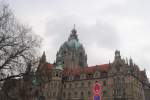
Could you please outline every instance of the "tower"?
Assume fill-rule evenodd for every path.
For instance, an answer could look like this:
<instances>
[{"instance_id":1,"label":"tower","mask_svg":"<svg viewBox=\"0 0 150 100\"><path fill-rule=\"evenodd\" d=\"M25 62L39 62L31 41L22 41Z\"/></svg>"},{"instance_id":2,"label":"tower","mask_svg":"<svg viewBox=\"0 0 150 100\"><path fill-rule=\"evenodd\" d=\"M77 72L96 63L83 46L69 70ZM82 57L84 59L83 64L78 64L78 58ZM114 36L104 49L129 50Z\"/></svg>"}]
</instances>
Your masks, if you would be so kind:
<instances>
[{"instance_id":1,"label":"tower","mask_svg":"<svg viewBox=\"0 0 150 100\"><path fill-rule=\"evenodd\" d=\"M87 56L84 49L83 45L80 43L78 38L77 31L75 28L75 26L71 31L70 35L67 41L62 45L61 46L58 52L57 51L56 64L58 66L62 66L64 68L71 68L71 69L75 68L80 67L82 68L87 66Z\"/></svg>"},{"instance_id":2,"label":"tower","mask_svg":"<svg viewBox=\"0 0 150 100\"><path fill-rule=\"evenodd\" d=\"M50 90L48 91L49 93L47 94L50 94L50 98L49 96L46 100L50 99L51 100L60 100L61 99L62 87L62 72L63 74L62 70L63 72L62 67L58 66L55 66L52 70L51 77L52 75L51 80L47 85L46 87L50 87Z\"/></svg>"}]
</instances>

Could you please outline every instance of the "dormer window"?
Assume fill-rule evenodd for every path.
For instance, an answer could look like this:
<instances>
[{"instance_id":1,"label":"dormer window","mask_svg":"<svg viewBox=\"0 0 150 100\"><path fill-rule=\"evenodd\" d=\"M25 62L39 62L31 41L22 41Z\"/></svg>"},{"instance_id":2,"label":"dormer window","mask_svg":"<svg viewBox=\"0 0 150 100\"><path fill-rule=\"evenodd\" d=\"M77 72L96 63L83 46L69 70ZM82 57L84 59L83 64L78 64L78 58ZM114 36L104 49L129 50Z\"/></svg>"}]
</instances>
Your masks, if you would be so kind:
<instances>
[{"instance_id":1,"label":"dormer window","mask_svg":"<svg viewBox=\"0 0 150 100\"><path fill-rule=\"evenodd\" d=\"M93 74L88 74L87 77L89 79L93 78Z\"/></svg>"},{"instance_id":2,"label":"dormer window","mask_svg":"<svg viewBox=\"0 0 150 100\"><path fill-rule=\"evenodd\" d=\"M86 79L86 75L83 73L82 75L81 73L80 79Z\"/></svg>"},{"instance_id":3,"label":"dormer window","mask_svg":"<svg viewBox=\"0 0 150 100\"><path fill-rule=\"evenodd\" d=\"M107 78L108 77L108 73L106 72L101 72L101 76L100 74L101 78Z\"/></svg>"},{"instance_id":4,"label":"dormer window","mask_svg":"<svg viewBox=\"0 0 150 100\"><path fill-rule=\"evenodd\" d=\"M98 78L100 74L99 72L95 72L94 77L94 78Z\"/></svg>"}]
</instances>

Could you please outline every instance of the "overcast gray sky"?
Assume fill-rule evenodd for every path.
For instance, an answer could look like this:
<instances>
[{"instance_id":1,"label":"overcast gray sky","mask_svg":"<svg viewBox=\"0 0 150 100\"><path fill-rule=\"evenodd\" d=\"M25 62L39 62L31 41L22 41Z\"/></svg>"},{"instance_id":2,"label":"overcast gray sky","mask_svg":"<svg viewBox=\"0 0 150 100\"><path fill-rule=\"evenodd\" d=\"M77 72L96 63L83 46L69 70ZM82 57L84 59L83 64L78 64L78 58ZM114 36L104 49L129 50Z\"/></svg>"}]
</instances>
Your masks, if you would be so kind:
<instances>
[{"instance_id":1,"label":"overcast gray sky","mask_svg":"<svg viewBox=\"0 0 150 100\"><path fill-rule=\"evenodd\" d=\"M43 37L44 41L43 42L43 46L40 51L46 51L47 56L47 60L52 63L55 59L56 53L62 43L67 40L71 30L73 28L73 24L76 24L76 27L80 41L84 46L86 50L88 57L88 66L99 64L108 63L110 59L111 63L114 57L114 53L116 49L120 49L122 57L126 58L126 57L130 58L131 57L135 63L139 65L140 69L146 69L150 79L150 19L150 0L7 0L10 6L19 20L24 23L29 24L33 29L33 31Z\"/></svg>"}]
</instances>

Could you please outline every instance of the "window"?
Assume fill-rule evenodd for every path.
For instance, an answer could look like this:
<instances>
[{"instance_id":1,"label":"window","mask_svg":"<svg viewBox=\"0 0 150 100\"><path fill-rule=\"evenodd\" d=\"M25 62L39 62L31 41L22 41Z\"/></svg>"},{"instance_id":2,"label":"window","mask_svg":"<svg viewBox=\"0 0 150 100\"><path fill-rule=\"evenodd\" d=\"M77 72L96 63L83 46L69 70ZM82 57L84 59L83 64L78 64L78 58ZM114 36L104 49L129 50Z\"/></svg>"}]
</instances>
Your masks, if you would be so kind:
<instances>
[{"instance_id":1,"label":"window","mask_svg":"<svg viewBox=\"0 0 150 100\"><path fill-rule=\"evenodd\" d=\"M56 84L55 82L54 87L57 87L57 83Z\"/></svg>"},{"instance_id":2,"label":"window","mask_svg":"<svg viewBox=\"0 0 150 100\"><path fill-rule=\"evenodd\" d=\"M86 78L85 74L81 74L80 79L85 79Z\"/></svg>"},{"instance_id":3,"label":"window","mask_svg":"<svg viewBox=\"0 0 150 100\"><path fill-rule=\"evenodd\" d=\"M57 93L53 92L53 96L57 95L55 94Z\"/></svg>"},{"instance_id":4,"label":"window","mask_svg":"<svg viewBox=\"0 0 150 100\"><path fill-rule=\"evenodd\" d=\"M81 93L81 97L84 97L84 93L82 91Z\"/></svg>"},{"instance_id":5,"label":"window","mask_svg":"<svg viewBox=\"0 0 150 100\"><path fill-rule=\"evenodd\" d=\"M75 83L75 87L78 87L78 83Z\"/></svg>"},{"instance_id":6,"label":"window","mask_svg":"<svg viewBox=\"0 0 150 100\"><path fill-rule=\"evenodd\" d=\"M64 55L66 55L66 53L68 52L64 51Z\"/></svg>"},{"instance_id":7,"label":"window","mask_svg":"<svg viewBox=\"0 0 150 100\"><path fill-rule=\"evenodd\" d=\"M107 78L108 75L107 72L101 72L101 76L100 74L101 78Z\"/></svg>"},{"instance_id":8,"label":"window","mask_svg":"<svg viewBox=\"0 0 150 100\"><path fill-rule=\"evenodd\" d=\"M64 88L66 88L66 84L64 84Z\"/></svg>"},{"instance_id":9,"label":"window","mask_svg":"<svg viewBox=\"0 0 150 100\"><path fill-rule=\"evenodd\" d=\"M89 90L88 92L88 97L92 96L91 95L91 92Z\"/></svg>"},{"instance_id":10,"label":"window","mask_svg":"<svg viewBox=\"0 0 150 100\"><path fill-rule=\"evenodd\" d=\"M91 82L89 80L88 85L89 88L91 86Z\"/></svg>"},{"instance_id":11,"label":"window","mask_svg":"<svg viewBox=\"0 0 150 100\"><path fill-rule=\"evenodd\" d=\"M104 89L103 94L104 97L105 95L106 97L107 93Z\"/></svg>"},{"instance_id":12,"label":"window","mask_svg":"<svg viewBox=\"0 0 150 100\"><path fill-rule=\"evenodd\" d=\"M84 83L82 81L81 86L82 87L84 87Z\"/></svg>"},{"instance_id":13,"label":"window","mask_svg":"<svg viewBox=\"0 0 150 100\"><path fill-rule=\"evenodd\" d=\"M51 83L51 87L53 87L53 83Z\"/></svg>"},{"instance_id":14,"label":"window","mask_svg":"<svg viewBox=\"0 0 150 100\"><path fill-rule=\"evenodd\" d=\"M103 86L106 86L106 81L104 80L103 82Z\"/></svg>"},{"instance_id":15,"label":"window","mask_svg":"<svg viewBox=\"0 0 150 100\"><path fill-rule=\"evenodd\" d=\"M66 97L66 93L64 91L63 95L64 99Z\"/></svg>"},{"instance_id":16,"label":"window","mask_svg":"<svg viewBox=\"0 0 150 100\"><path fill-rule=\"evenodd\" d=\"M71 93L69 91L68 96L69 97L71 97Z\"/></svg>"},{"instance_id":17,"label":"window","mask_svg":"<svg viewBox=\"0 0 150 100\"><path fill-rule=\"evenodd\" d=\"M51 96L51 92L49 92L49 96Z\"/></svg>"},{"instance_id":18,"label":"window","mask_svg":"<svg viewBox=\"0 0 150 100\"><path fill-rule=\"evenodd\" d=\"M99 77L99 73L97 71L95 74L95 78Z\"/></svg>"},{"instance_id":19,"label":"window","mask_svg":"<svg viewBox=\"0 0 150 100\"><path fill-rule=\"evenodd\" d=\"M58 77L58 72L56 72L56 77Z\"/></svg>"},{"instance_id":20,"label":"window","mask_svg":"<svg viewBox=\"0 0 150 100\"><path fill-rule=\"evenodd\" d=\"M69 87L70 88L72 88L72 84L70 82Z\"/></svg>"},{"instance_id":21,"label":"window","mask_svg":"<svg viewBox=\"0 0 150 100\"><path fill-rule=\"evenodd\" d=\"M75 94L75 97L77 97L77 92L73 93Z\"/></svg>"},{"instance_id":22,"label":"window","mask_svg":"<svg viewBox=\"0 0 150 100\"><path fill-rule=\"evenodd\" d=\"M61 71L59 74L59 77L61 77L62 73Z\"/></svg>"},{"instance_id":23,"label":"window","mask_svg":"<svg viewBox=\"0 0 150 100\"><path fill-rule=\"evenodd\" d=\"M89 79L93 78L93 74L88 74L87 77Z\"/></svg>"},{"instance_id":24,"label":"window","mask_svg":"<svg viewBox=\"0 0 150 100\"><path fill-rule=\"evenodd\" d=\"M116 66L118 67L116 68L119 73L121 69L120 66Z\"/></svg>"}]
</instances>

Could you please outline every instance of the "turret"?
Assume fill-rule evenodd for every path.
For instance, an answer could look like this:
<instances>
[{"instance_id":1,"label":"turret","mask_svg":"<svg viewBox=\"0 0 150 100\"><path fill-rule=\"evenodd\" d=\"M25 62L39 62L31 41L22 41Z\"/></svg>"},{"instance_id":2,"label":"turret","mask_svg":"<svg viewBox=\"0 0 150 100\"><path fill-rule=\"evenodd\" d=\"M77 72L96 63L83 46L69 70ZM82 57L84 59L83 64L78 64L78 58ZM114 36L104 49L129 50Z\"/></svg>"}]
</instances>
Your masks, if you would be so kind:
<instances>
[{"instance_id":1,"label":"turret","mask_svg":"<svg viewBox=\"0 0 150 100\"><path fill-rule=\"evenodd\" d=\"M117 50L115 52L115 60L120 59L121 59L120 52L121 51Z\"/></svg>"},{"instance_id":2,"label":"turret","mask_svg":"<svg viewBox=\"0 0 150 100\"><path fill-rule=\"evenodd\" d=\"M42 72L40 71L45 67L46 63L46 56L44 51L40 59L38 69L37 67L37 72L36 73Z\"/></svg>"},{"instance_id":3,"label":"turret","mask_svg":"<svg viewBox=\"0 0 150 100\"><path fill-rule=\"evenodd\" d=\"M44 51L41 57L40 62L46 62L46 56Z\"/></svg>"},{"instance_id":4,"label":"turret","mask_svg":"<svg viewBox=\"0 0 150 100\"><path fill-rule=\"evenodd\" d=\"M129 63L132 68L133 66L133 61L131 57L130 56Z\"/></svg>"},{"instance_id":5,"label":"turret","mask_svg":"<svg viewBox=\"0 0 150 100\"><path fill-rule=\"evenodd\" d=\"M48 92L53 93L53 97L47 97L47 99L46 100L48 99L53 100L60 100L59 96L60 97L61 97L62 85L62 72L63 70L61 66L56 66L58 65L54 66L54 68L52 70L52 77L50 82L49 85L51 85L51 90Z\"/></svg>"}]
</instances>

